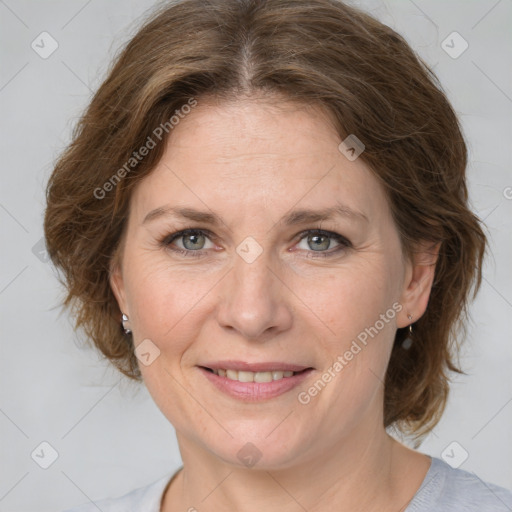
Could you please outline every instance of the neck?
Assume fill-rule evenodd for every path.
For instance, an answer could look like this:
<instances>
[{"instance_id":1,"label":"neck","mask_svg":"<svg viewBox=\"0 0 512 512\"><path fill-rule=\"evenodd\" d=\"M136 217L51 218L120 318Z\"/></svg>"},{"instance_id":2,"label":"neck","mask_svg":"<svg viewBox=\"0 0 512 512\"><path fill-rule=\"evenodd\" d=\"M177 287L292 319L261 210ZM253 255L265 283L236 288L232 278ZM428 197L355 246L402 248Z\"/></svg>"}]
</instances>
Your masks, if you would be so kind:
<instances>
[{"instance_id":1,"label":"neck","mask_svg":"<svg viewBox=\"0 0 512 512\"><path fill-rule=\"evenodd\" d=\"M225 462L181 434L177 435L183 462L183 469L165 495L162 508L163 512L190 510L213 511L224 510L280 512L295 512L302 509L311 512L334 510L338 512L403 510L421 484L431 461L425 456L412 451L388 436L383 427L366 429L358 426L356 432L321 451L315 451L313 456L304 455L299 462L291 467L275 469L242 468Z\"/></svg>"}]
</instances>

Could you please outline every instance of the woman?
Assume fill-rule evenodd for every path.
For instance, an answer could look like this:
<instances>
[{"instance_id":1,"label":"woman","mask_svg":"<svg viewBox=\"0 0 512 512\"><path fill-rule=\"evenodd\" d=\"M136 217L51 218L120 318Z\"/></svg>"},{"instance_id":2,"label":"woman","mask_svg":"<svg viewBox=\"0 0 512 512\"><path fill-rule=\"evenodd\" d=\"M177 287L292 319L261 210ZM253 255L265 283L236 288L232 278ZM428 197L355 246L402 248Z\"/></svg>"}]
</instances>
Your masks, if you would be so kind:
<instances>
[{"instance_id":1,"label":"woman","mask_svg":"<svg viewBox=\"0 0 512 512\"><path fill-rule=\"evenodd\" d=\"M432 74L397 33L361 12L335 0L285 1L186 0L163 7L128 43L81 120L72 144L59 160L48 185L45 230L49 255L65 276L68 294L64 305L74 304L78 327L83 327L98 349L126 376L144 382L156 403L175 428L183 462L181 470L122 498L98 502L74 510L203 511L426 511L511 510L512 493L404 446L387 433L391 427L419 439L439 422L448 394L448 372L456 370L452 345L460 329L472 290L478 289L486 241L478 220L468 208L465 178L466 148L457 118Z\"/></svg>"}]
</instances>

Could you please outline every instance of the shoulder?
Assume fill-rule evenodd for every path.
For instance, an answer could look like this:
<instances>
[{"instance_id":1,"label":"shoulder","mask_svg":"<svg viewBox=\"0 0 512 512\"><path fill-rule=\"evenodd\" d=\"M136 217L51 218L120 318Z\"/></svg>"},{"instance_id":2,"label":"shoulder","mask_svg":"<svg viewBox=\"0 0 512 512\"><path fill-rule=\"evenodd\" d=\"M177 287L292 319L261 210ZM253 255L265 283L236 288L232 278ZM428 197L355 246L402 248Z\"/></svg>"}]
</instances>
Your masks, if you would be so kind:
<instances>
[{"instance_id":1,"label":"shoulder","mask_svg":"<svg viewBox=\"0 0 512 512\"><path fill-rule=\"evenodd\" d=\"M160 512L160 503L165 489L167 485L177 472L173 472L146 486L135 489L120 497L103 499L81 505L72 509L68 509L63 512L98 512L99 509L103 512L129 512L133 511L156 512Z\"/></svg>"},{"instance_id":2,"label":"shoulder","mask_svg":"<svg viewBox=\"0 0 512 512\"><path fill-rule=\"evenodd\" d=\"M476 474L463 470L453 468L440 459L433 457L431 466L422 485L407 508L406 512L483 512L509 512L512 508L512 492L506 489L481 480Z\"/></svg>"}]
</instances>

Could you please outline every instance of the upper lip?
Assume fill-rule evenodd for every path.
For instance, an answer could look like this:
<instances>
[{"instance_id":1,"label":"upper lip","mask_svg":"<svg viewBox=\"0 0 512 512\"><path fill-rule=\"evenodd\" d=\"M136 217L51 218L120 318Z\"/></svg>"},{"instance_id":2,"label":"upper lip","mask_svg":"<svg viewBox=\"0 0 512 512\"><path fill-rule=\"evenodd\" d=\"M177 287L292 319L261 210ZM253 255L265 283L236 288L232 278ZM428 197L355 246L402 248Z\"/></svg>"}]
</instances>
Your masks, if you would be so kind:
<instances>
[{"instance_id":1,"label":"upper lip","mask_svg":"<svg viewBox=\"0 0 512 512\"><path fill-rule=\"evenodd\" d=\"M224 369L225 370L236 370L256 372L275 371L281 370L298 372L312 367L308 366L300 365L274 361L266 362L257 362L251 363L243 361L229 360L224 361L206 362L206 363L199 365L214 370Z\"/></svg>"}]
</instances>

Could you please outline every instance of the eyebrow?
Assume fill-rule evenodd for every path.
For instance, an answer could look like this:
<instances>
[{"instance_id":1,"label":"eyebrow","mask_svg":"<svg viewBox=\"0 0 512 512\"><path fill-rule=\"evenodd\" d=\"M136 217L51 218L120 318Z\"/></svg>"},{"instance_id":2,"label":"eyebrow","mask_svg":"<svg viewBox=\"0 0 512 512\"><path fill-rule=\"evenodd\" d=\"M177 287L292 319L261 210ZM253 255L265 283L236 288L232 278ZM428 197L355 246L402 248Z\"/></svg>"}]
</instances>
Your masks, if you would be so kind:
<instances>
[{"instance_id":1,"label":"eyebrow","mask_svg":"<svg viewBox=\"0 0 512 512\"><path fill-rule=\"evenodd\" d=\"M368 218L364 213L352 209L345 205L338 204L335 206L319 210L304 209L296 210L286 215L281 222L286 226L330 220L336 217L342 217L369 222ZM179 217L206 224L213 226L218 226L224 223L219 216L211 212L202 211L186 207L178 207L162 206L151 211L147 214L142 222L143 225L162 217L170 216Z\"/></svg>"}]
</instances>

